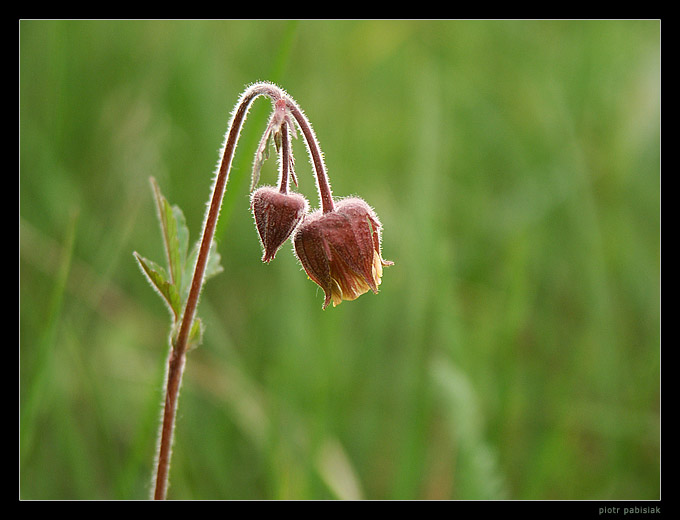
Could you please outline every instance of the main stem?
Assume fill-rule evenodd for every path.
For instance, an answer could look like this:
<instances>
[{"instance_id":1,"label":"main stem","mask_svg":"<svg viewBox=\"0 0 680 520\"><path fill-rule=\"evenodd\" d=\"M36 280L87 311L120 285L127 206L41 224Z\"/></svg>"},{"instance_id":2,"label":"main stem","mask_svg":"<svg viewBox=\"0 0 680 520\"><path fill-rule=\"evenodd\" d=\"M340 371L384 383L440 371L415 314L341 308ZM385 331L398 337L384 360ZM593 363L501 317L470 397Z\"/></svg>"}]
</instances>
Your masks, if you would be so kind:
<instances>
[{"instance_id":1,"label":"main stem","mask_svg":"<svg viewBox=\"0 0 680 520\"><path fill-rule=\"evenodd\" d=\"M260 95L267 95L274 102L283 99L304 134L317 176L318 186L324 212L333 211L333 203L320 149L309 123L297 105L280 88L268 83L256 83L247 89L242 95L233 114L223 149L221 163L215 179L211 201L205 220L201 242L191 285L178 335L173 344L168 358L163 418L158 449L154 499L159 500L165 499L167 494L169 467L179 391L181 384L185 363L188 337L194 319L209 255L236 145L251 102Z\"/></svg>"},{"instance_id":2,"label":"main stem","mask_svg":"<svg viewBox=\"0 0 680 520\"><path fill-rule=\"evenodd\" d=\"M184 370L188 336L194 319L210 250L236 145L249 105L256 96L267 93L266 89L254 87L247 90L241 98L232 118L224 146L222 159L216 177L210 206L206 215L201 243L192 281L177 339L172 346L168 359L165 401L158 453L154 500L165 499L167 491L169 466L179 390Z\"/></svg>"}]
</instances>

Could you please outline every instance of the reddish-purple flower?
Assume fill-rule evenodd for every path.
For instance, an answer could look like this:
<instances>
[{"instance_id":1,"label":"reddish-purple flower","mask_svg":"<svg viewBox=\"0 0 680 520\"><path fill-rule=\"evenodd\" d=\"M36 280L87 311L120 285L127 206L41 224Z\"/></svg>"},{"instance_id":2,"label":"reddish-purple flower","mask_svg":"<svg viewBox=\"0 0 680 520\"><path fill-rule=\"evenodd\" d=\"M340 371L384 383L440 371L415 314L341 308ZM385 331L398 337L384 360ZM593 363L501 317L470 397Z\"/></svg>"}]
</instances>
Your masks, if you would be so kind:
<instances>
[{"instance_id":1,"label":"reddish-purple flower","mask_svg":"<svg viewBox=\"0 0 680 520\"><path fill-rule=\"evenodd\" d=\"M318 211L306 216L295 232L293 239L296 254L308 276L325 291L324 310L332 300L334 307L344 300L354 300L370 289L376 294L381 281L382 268L394 263L382 259L380 249L380 233L381 225L375 213L366 202L359 198L348 198L336 202L334 210L326 212Z\"/></svg>"},{"instance_id":2,"label":"reddish-purple flower","mask_svg":"<svg viewBox=\"0 0 680 520\"><path fill-rule=\"evenodd\" d=\"M256 225L264 250L262 261L268 262L272 260L279 249L292 233L307 211L308 204L305 198L299 193L282 193L279 189L269 186L264 186L253 192L251 199L251 205Z\"/></svg>"}]
</instances>

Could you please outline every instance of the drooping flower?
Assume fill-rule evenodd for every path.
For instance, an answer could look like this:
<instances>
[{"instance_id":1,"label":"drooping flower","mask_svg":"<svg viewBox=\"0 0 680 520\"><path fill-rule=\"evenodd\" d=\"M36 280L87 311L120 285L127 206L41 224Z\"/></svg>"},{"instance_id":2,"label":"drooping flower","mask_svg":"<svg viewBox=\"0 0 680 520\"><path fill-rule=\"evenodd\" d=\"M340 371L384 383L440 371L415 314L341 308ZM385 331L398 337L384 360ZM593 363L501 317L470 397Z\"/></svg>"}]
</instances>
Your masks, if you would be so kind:
<instances>
[{"instance_id":1,"label":"drooping flower","mask_svg":"<svg viewBox=\"0 0 680 520\"><path fill-rule=\"evenodd\" d=\"M383 267L394 263L382 259L380 249L381 225L377 216L367 203L359 198L353 197L338 201L332 211L324 212L320 210L306 216L295 232L293 239L296 254L308 276L323 289L325 294L324 310L332 300L334 307L344 300L354 300L369 290L377 293L381 282Z\"/></svg>"},{"instance_id":2,"label":"drooping flower","mask_svg":"<svg viewBox=\"0 0 680 520\"><path fill-rule=\"evenodd\" d=\"M280 247L292 233L295 252L307 275L325 291L324 310L332 300L334 307L344 300L354 300L369 290L377 293L382 277L383 267L394 264L381 257L381 225L374 211L361 198L353 197L334 201L322 153L311 125L297 104L283 92L263 85L274 104L274 111L255 155L251 190L257 184L262 163L268 156L268 147L272 139L280 159L279 189L264 187L255 191L251 199L251 206L264 251L262 261L270 262ZM295 131L296 124L304 138L316 176L321 208L312 214L307 214L307 202L300 194L288 193L289 175L297 186L289 129Z\"/></svg>"},{"instance_id":3,"label":"drooping flower","mask_svg":"<svg viewBox=\"0 0 680 520\"><path fill-rule=\"evenodd\" d=\"M262 260L267 263L273 259L279 249L292 233L307 211L307 200L300 193L282 193L279 189L269 186L264 186L252 192L251 201L251 207L260 239L264 249Z\"/></svg>"}]
</instances>

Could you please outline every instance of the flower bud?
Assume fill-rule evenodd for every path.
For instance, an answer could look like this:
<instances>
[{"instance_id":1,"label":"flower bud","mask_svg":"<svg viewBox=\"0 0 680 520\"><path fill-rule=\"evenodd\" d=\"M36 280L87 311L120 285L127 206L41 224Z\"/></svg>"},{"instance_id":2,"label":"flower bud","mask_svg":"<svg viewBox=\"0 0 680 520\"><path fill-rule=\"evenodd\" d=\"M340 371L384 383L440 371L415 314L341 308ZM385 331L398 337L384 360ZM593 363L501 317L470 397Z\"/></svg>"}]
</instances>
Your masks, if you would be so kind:
<instances>
[{"instance_id":1,"label":"flower bud","mask_svg":"<svg viewBox=\"0 0 680 520\"><path fill-rule=\"evenodd\" d=\"M344 300L354 300L370 289L376 294L381 281L382 268L393 263L382 259L380 251L380 223L375 213L366 202L358 198L347 198L336 203L334 210L324 213L319 210L307 216L297 229L293 238L296 255L311 280L318 284L325 292L324 310L332 300L334 307Z\"/></svg>"},{"instance_id":2,"label":"flower bud","mask_svg":"<svg viewBox=\"0 0 680 520\"><path fill-rule=\"evenodd\" d=\"M264 186L253 192L251 199L251 207L264 252L262 260L267 263L273 259L278 250L288 238L306 213L308 205L306 199L299 193L282 193L274 187Z\"/></svg>"}]
</instances>

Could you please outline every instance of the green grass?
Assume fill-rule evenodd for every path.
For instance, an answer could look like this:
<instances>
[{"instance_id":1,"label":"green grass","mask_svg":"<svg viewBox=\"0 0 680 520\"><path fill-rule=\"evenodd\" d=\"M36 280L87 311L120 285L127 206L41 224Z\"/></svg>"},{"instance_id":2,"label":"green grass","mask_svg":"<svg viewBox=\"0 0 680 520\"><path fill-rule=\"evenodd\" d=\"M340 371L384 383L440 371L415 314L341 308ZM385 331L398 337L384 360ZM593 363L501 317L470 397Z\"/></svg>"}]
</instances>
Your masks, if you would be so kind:
<instances>
[{"instance_id":1,"label":"green grass","mask_svg":"<svg viewBox=\"0 0 680 520\"><path fill-rule=\"evenodd\" d=\"M307 278L286 244L270 265L264 265L248 202L251 161L270 108L267 100L256 101L242 132L217 234L224 272L207 283L198 310L206 325L203 345L189 355L180 402L168 497L180 499L429 499L657 499L660 495L660 23L656 21L91 21L20 21L20 365L20 499L142 499L149 496L167 347L168 311L142 276L131 252L162 259L162 246L148 178L154 175L167 199L183 209L192 237L198 236L229 114L246 84L259 80L276 81L296 99L313 124L324 152L335 196L360 195L374 207L383 224L383 256L396 264L385 269L381 292L322 311L323 292ZM295 142L299 188L316 208L319 200L301 139ZM276 183L275 161L270 159L262 171L262 183Z\"/></svg>"}]
</instances>

